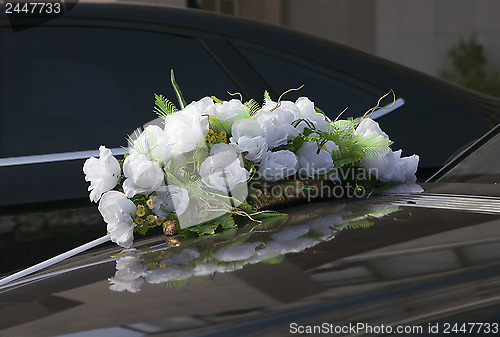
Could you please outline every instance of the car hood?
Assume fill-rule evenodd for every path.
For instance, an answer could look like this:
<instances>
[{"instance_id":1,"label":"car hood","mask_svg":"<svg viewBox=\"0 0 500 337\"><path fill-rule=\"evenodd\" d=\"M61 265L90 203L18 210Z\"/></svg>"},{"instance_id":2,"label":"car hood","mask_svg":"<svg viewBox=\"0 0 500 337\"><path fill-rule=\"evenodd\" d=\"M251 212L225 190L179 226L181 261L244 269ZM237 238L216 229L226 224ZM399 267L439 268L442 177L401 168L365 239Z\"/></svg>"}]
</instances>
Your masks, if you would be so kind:
<instances>
[{"instance_id":1,"label":"car hood","mask_svg":"<svg viewBox=\"0 0 500 337\"><path fill-rule=\"evenodd\" d=\"M399 327L417 335L435 327L442 329L454 322L498 322L500 303L500 220L498 188L486 185L469 186L465 184L423 184L423 193L377 193L364 200L333 200L310 203L287 209L288 216L283 220L262 224L249 223L238 230L196 240L165 240L164 236L150 237L137 242L131 251L110 247L92 251L0 288L0 335L5 336L150 336L251 336L288 335L292 333L395 333Z\"/></svg>"}]
</instances>

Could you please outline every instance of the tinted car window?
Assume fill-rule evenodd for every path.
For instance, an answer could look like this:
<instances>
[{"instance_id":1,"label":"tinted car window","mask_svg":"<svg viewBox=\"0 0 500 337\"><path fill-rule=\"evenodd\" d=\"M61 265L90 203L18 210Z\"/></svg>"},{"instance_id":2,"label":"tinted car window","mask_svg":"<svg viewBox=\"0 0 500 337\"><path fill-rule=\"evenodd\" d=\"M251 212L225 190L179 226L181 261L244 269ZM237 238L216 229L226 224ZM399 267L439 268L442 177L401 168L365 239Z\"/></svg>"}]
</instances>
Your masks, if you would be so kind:
<instances>
[{"instance_id":1,"label":"tinted car window","mask_svg":"<svg viewBox=\"0 0 500 337\"><path fill-rule=\"evenodd\" d=\"M274 51L267 53L247 48L240 48L242 53L268 83L273 88L278 88L278 95L291 88L296 88L304 84L303 88L299 91L287 93L284 99L293 100L301 96L308 96L332 119L336 118L344 109L348 108L343 117L351 116L358 117L375 104L380 96L384 94L383 90L371 86L347 75L329 68L307 62L303 58L299 61L290 56ZM275 101L278 97L272 97Z\"/></svg>"},{"instance_id":2,"label":"tinted car window","mask_svg":"<svg viewBox=\"0 0 500 337\"><path fill-rule=\"evenodd\" d=\"M209 95L222 95L226 90L237 91L235 86L223 71L194 38L148 32L109 28L57 27L36 27L14 33L8 28L2 30L2 108L0 156L7 157L97 149L102 143L111 148L126 145L126 135L156 117L152 111L154 103L153 93L163 93L176 104L175 97L170 82L170 68L175 70L177 80L187 102Z\"/></svg>"}]
</instances>

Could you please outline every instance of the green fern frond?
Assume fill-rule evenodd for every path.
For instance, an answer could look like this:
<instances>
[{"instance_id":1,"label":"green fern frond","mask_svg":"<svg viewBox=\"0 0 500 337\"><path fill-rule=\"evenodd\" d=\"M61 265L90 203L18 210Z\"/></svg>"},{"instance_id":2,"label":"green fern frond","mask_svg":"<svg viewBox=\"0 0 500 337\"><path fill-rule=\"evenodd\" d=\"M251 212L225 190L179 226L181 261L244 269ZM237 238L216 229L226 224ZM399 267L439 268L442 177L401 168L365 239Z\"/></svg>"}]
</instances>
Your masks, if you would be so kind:
<instances>
[{"instance_id":1,"label":"green fern frond","mask_svg":"<svg viewBox=\"0 0 500 337\"><path fill-rule=\"evenodd\" d=\"M342 141L347 140L353 136L355 129L358 124L358 122L351 119L346 120L340 120L333 123L329 129L325 134L326 138L333 141L338 140Z\"/></svg>"},{"instance_id":2,"label":"green fern frond","mask_svg":"<svg viewBox=\"0 0 500 337\"><path fill-rule=\"evenodd\" d=\"M251 99L248 102L244 103L245 108L247 111L250 117L252 117L259 111L261 107L260 106L255 100Z\"/></svg>"},{"instance_id":3,"label":"green fern frond","mask_svg":"<svg viewBox=\"0 0 500 337\"><path fill-rule=\"evenodd\" d=\"M353 163L357 163L360 159L364 157L364 153L361 151L354 151L350 150L352 151L332 151L332 157L335 167L339 167Z\"/></svg>"},{"instance_id":4,"label":"green fern frond","mask_svg":"<svg viewBox=\"0 0 500 337\"><path fill-rule=\"evenodd\" d=\"M166 118L167 116L172 114L177 111L177 109L173 103L172 103L166 98L162 95L159 95L155 94L155 105L153 112L157 112L156 113L159 117Z\"/></svg>"},{"instance_id":5,"label":"green fern frond","mask_svg":"<svg viewBox=\"0 0 500 337\"><path fill-rule=\"evenodd\" d=\"M266 100L272 100L270 95L268 91L266 89L264 92L264 104Z\"/></svg>"},{"instance_id":6,"label":"green fern frond","mask_svg":"<svg viewBox=\"0 0 500 337\"><path fill-rule=\"evenodd\" d=\"M232 121L225 118L218 117L213 115L209 115L209 124L219 132L224 131L229 135L231 134L231 131L233 123Z\"/></svg>"},{"instance_id":7,"label":"green fern frond","mask_svg":"<svg viewBox=\"0 0 500 337\"><path fill-rule=\"evenodd\" d=\"M385 155L389 149L389 147L393 142L385 138L382 135L374 134L367 136L362 136L356 135L351 139L354 141L356 149L361 149L365 155L365 156L370 157L375 157Z\"/></svg>"}]
</instances>

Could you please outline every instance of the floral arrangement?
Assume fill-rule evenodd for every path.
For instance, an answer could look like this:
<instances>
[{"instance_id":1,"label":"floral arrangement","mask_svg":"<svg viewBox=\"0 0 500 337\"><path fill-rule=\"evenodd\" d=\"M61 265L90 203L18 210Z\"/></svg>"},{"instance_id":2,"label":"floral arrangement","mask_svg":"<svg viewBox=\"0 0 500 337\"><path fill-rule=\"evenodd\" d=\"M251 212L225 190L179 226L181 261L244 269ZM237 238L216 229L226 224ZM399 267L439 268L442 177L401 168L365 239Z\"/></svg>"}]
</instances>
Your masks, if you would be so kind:
<instances>
[{"instance_id":1,"label":"floral arrangement","mask_svg":"<svg viewBox=\"0 0 500 337\"><path fill-rule=\"evenodd\" d=\"M294 198L301 193L312 191L310 181L318 181L330 187L342 186L343 191L362 192L365 186L371 187L386 183L414 182L419 156L401 157L401 151L392 151L389 136L381 130L377 122L369 118L378 105L370 110L360 119L330 120L308 97L301 97L294 102L282 100L283 95L275 102L266 91L262 107L254 99L245 103L237 99L223 101L215 97L208 97L186 104L172 73L172 82L181 110L161 95L157 95L154 110L159 116L159 120L130 136L128 152L123 160L116 159L104 145L99 148L100 158L91 157L84 164L85 179L90 182L90 200L99 203L98 208L105 222L112 241L127 248L133 244L133 232L144 234L151 228L161 225L168 234L179 233L183 236L213 234L219 229L237 228L235 219L243 217L258 222L279 219L284 214L264 209L271 204L265 200Z\"/></svg>"},{"instance_id":2,"label":"floral arrangement","mask_svg":"<svg viewBox=\"0 0 500 337\"><path fill-rule=\"evenodd\" d=\"M333 239L344 229L364 229L374 224L373 218L380 218L400 210L397 206L383 204L364 206L360 205L350 208L343 204L339 204L334 208L318 214L317 210L310 213L304 222L302 213L298 216L292 215L271 225L250 224L229 235L222 235L218 237L205 237L185 245L171 246L149 249L128 249L116 256L116 274L109 279L111 291L138 292L144 283L183 287L189 280L194 281L213 278L218 273L227 273L241 269L250 264L262 263L275 264L282 262L287 254L301 252L308 248Z\"/></svg>"}]
</instances>

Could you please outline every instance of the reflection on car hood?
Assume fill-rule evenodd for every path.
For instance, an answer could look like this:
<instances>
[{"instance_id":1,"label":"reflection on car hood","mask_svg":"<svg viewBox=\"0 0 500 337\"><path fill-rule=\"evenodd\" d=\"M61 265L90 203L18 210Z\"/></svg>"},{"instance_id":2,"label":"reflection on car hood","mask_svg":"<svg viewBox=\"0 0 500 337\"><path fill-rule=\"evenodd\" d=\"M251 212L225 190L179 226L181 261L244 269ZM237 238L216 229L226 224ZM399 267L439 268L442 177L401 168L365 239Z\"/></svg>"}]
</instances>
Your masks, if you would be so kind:
<instances>
[{"instance_id":1,"label":"reflection on car hood","mask_svg":"<svg viewBox=\"0 0 500 337\"><path fill-rule=\"evenodd\" d=\"M446 189L458 187L431 184L423 187L427 190L420 195L376 196L360 201L335 200L304 205L287 210L289 216L283 221L263 225L249 224L236 231L196 240L185 240L178 245L165 243L164 237L153 237L138 242L132 250L122 251L117 248L102 249L72 259L0 289L1 309L0 336L82 336L105 335L136 336L157 335L244 336L285 335L310 327L343 327L355 323L377 326L428 328L437 324L469 321L498 322L500 283L500 218L497 212L485 213L482 207L460 208L452 206L469 197L450 196L451 208L446 202ZM428 198L439 201L442 207L414 207ZM476 198L472 201L485 200L497 204L496 198Z\"/></svg>"}]
</instances>

